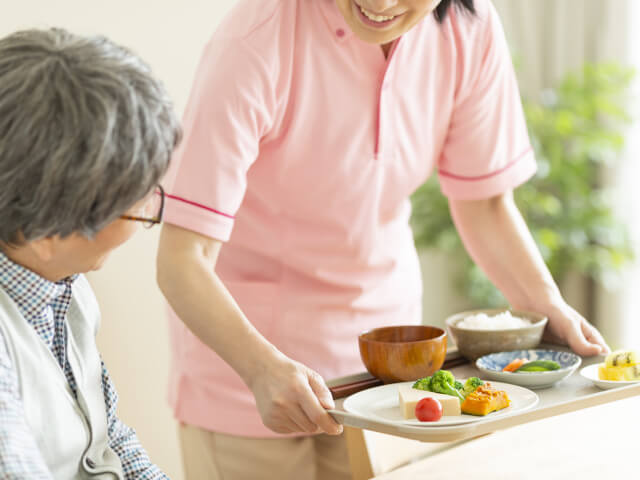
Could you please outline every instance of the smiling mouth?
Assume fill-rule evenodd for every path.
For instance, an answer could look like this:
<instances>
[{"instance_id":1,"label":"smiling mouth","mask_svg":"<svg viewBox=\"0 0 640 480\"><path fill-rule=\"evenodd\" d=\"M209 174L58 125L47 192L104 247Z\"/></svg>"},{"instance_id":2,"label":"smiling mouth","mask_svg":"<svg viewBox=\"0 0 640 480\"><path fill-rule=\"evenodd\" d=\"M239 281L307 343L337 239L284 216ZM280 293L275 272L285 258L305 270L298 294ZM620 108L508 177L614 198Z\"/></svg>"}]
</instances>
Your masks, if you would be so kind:
<instances>
[{"instance_id":1,"label":"smiling mouth","mask_svg":"<svg viewBox=\"0 0 640 480\"><path fill-rule=\"evenodd\" d=\"M381 23L390 21L396 18L399 15L390 16L378 15L368 11L358 4L356 3L357 8L362 12L362 14L370 20L376 22Z\"/></svg>"}]
</instances>

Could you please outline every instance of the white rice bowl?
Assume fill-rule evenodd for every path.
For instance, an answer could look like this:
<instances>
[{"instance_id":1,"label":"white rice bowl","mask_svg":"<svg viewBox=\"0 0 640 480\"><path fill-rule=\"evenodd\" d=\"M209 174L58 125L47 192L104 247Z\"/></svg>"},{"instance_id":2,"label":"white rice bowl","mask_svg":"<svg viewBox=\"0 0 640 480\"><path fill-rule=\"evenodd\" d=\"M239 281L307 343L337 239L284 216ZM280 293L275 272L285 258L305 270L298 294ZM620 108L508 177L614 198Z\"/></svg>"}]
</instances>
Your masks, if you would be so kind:
<instances>
[{"instance_id":1,"label":"white rice bowl","mask_svg":"<svg viewBox=\"0 0 640 480\"><path fill-rule=\"evenodd\" d=\"M498 330L522 328L531 326L531 322L526 319L512 315L510 311L504 311L492 316L490 316L485 313L480 313L468 316L456 324L457 328L462 328L476 330Z\"/></svg>"}]
</instances>

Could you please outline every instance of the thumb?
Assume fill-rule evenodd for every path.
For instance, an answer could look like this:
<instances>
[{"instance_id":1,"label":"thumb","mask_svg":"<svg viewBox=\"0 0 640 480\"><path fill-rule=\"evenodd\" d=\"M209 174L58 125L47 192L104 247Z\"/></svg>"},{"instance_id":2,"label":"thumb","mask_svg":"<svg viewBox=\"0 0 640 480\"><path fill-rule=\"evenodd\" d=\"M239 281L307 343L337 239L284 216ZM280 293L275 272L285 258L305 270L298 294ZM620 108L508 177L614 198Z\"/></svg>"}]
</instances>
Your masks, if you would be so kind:
<instances>
[{"instance_id":1,"label":"thumb","mask_svg":"<svg viewBox=\"0 0 640 480\"><path fill-rule=\"evenodd\" d=\"M586 356L591 356L600 354L602 350L600 346L589 342L584 335L579 326L572 322L567 333L567 342L570 348L579 355Z\"/></svg>"},{"instance_id":2,"label":"thumb","mask_svg":"<svg viewBox=\"0 0 640 480\"><path fill-rule=\"evenodd\" d=\"M311 371L309 374L309 384L314 393L318 399L323 408L327 409L331 409L335 408L335 404L331 394L323 379L320 375L315 372Z\"/></svg>"}]
</instances>

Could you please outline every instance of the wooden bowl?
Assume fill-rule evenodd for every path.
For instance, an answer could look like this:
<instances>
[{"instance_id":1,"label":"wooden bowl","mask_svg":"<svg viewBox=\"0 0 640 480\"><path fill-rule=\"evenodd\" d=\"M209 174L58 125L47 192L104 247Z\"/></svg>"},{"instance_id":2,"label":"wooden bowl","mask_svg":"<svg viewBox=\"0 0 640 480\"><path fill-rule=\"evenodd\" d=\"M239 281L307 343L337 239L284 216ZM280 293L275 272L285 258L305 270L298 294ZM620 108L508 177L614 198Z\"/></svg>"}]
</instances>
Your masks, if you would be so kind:
<instances>
[{"instance_id":1,"label":"wooden bowl","mask_svg":"<svg viewBox=\"0 0 640 480\"><path fill-rule=\"evenodd\" d=\"M436 327L414 325L412 326L392 326L373 329L360 334L358 339L361 357L365 366L370 373L385 383L416 380L431 375L440 369L445 359L447 344L447 336L444 330Z\"/></svg>"}]
</instances>

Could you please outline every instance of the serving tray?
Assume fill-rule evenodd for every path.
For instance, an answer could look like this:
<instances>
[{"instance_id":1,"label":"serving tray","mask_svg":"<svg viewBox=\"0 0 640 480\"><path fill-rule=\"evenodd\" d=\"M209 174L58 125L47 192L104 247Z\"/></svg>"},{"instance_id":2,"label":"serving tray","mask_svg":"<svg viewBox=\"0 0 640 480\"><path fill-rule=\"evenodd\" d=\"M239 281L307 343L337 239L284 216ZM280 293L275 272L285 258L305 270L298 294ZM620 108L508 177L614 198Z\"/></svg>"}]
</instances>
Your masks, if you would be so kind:
<instances>
[{"instance_id":1,"label":"serving tray","mask_svg":"<svg viewBox=\"0 0 640 480\"><path fill-rule=\"evenodd\" d=\"M460 425L429 427L406 425L358 415L348 412L343 408L344 398L335 399L336 408L328 411L335 420L347 426L389 434L425 442L448 442L464 440L523 424L635 396L640 395L640 383L609 390L601 390L590 381L583 377L577 371L565 379L551 387L534 391L539 395L539 403L532 409L492 419L491 415L478 422ZM473 363L467 362L449 369L458 379L474 376L483 376ZM329 381L329 387L360 382L370 376L366 373ZM604 356L583 358L583 366L604 362ZM457 352L450 352L447 359L452 360L457 357ZM554 345L553 349L560 349Z\"/></svg>"}]
</instances>

